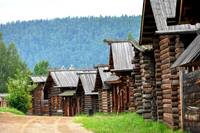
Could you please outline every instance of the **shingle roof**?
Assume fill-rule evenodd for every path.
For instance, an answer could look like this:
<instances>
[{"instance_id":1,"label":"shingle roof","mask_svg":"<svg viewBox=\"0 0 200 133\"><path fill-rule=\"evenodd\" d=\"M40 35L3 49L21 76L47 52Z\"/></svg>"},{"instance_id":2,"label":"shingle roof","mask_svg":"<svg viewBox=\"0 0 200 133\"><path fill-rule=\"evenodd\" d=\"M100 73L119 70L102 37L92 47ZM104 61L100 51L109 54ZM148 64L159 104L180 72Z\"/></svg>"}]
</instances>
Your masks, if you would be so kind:
<instances>
[{"instance_id":1,"label":"shingle roof","mask_svg":"<svg viewBox=\"0 0 200 133\"><path fill-rule=\"evenodd\" d=\"M93 92L93 91L95 87L96 76L96 72L94 73L95 72L91 73L93 72L89 73L90 72L86 73L78 73L80 74L79 78L80 76L80 80L84 90L85 94L85 95L96 94L98 94Z\"/></svg>"},{"instance_id":2,"label":"shingle roof","mask_svg":"<svg viewBox=\"0 0 200 133\"><path fill-rule=\"evenodd\" d=\"M31 76L31 80L35 83L42 83L46 82L47 77L45 76Z\"/></svg>"},{"instance_id":3,"label":"shingle roof","mask_svg":"<svg viewBox=\"0 0 200 133\"><path fill-rule=\"evenodd\" d=\"M114 42L114 40L111 44L111 49L113 62L114 66L114 70L132 70L134 66L132 63L132 59L134 58L134 50L133 50L134 48L132 47L132 43L131 43L127 41L121 42L118 41Z\"/></svg>"},{"instance_id":4,"label":"shingle roof","mask_svg":"<svg viewBox=\"0 0 200 133\"><path fill-rule=\"evenodd\" d=\"M64 70L62 71L51 71L50 74L56 85L56 87L77 87L78 83L78 77L77 72L82 72L78 70Z\"/></svg>"},{"instance_id":5,"label":"shingle roof","mask_svg":"<svg viewBox=\"0 0 200 133\"><path fill-rule=\"evenodd\" d=\"M200 56L200 35L198 35L187 48L178 58L171 67L174 68L174 67L186 65L186 64L191 63L197 58Z\"/></svg>"}]
</instances>

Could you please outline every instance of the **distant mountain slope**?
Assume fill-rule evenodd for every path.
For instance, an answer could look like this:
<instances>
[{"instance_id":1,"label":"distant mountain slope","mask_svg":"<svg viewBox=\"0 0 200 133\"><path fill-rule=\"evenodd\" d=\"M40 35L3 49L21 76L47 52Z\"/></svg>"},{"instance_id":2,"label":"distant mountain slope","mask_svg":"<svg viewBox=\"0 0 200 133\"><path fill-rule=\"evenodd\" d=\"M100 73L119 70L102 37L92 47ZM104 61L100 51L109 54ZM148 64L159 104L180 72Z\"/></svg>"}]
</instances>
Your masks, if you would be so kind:
<instances>
[{"instance_id":1,"label":"distant mountain slope","mask_svg":"<svg viewBox=\"0 0 200 133\"><path fill-rule=\"evenodd\" d=\"M95 64L104 63L108 63L108 47L103 43L103 39L107 38L118 39L127 39L128 32L131 32L134 38L138 39L140 26L140 16L122 16L120 17L85 17L77 18L79 17L71 18L69 17L61 19L45 20L37 20L25 22L8 23L4 25L0 25L0 30L3 34L4 41L7 43L14 42L18 50L23 58L30 68L33 68L36 63L41 60L48 60L51 67L59 67L63 66L67 67L71 65L75 67L91 67Z\"/></svg>"}]
</instances>

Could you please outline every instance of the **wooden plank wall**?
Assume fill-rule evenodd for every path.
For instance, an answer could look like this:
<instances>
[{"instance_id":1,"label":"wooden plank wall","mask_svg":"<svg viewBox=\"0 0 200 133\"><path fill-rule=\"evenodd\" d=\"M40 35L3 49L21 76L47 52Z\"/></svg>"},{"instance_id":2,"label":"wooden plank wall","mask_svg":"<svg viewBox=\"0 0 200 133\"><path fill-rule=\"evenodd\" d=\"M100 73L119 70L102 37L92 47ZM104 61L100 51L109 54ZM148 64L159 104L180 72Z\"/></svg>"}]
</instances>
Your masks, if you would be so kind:
<instances>
[{"instance_id":1,"label":"wooden plank wall","mask_svg":"<svg viewBox=\"0 0 200 133\"><path fill-rule=\"evenodd\" d=\"M42 106L43 92L43 86L44 85L40 84L36 87L38 88L35 88L32 94L32 111L34 112L31 112L35 115L42 115Z\"/></svg>"}]
</instances>

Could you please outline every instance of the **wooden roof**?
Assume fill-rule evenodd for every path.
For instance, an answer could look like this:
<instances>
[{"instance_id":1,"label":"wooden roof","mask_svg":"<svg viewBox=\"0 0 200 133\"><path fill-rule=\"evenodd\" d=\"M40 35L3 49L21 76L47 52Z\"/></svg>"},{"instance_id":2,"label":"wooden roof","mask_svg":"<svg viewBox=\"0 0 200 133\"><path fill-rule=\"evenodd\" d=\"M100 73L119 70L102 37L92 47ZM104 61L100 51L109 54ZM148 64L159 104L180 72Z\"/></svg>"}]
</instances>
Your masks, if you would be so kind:
<instances>
[{"instance_id":1,"label":"wooden roof","mask_svg":"<svg viewBox=\"0 0 200 133\"><path fill-rule=\"evenodd\" d=\"M47 77L45 76L31 76L31 80L35 83L42 83L46 82Z\"/></svg>"},{"instance_id":2,"label":"wooden roof","mask_svg":"<svg viewBox=\"0 0 200 133\"><path fill-rule=\"evenodd\" d=\"M118 70L116 71L125 70L133 70L133 66L134 67L132 63L132 59L134 58L134 51L132 45L133 44L128 41L108 41L110 42L106 42L110 45L110 61L114 63L112 65L111 62L110 62L109 66L110 65L113 70Z\"/></svg>"},{"instance_id":3,"label":"wooden roof","mask_svg":"<svg viewBox=\"0 0 200 133\"><path fill-rule=\"evenodd\" d=\"M94 72L79 73L79 76L81 84L82 84L85 95L86 95L99 94L94 92L93 92L95 87L96 75L96 70L95 72L93 71Z\"/></svg>"},{"instance_id":4,"label":"wooden roof","mask_svg":"<svg viewBox=\"0 0 200 133\"><path fill-rule=\"evenodd\" d=\"M140 44L149 44L153 43L153 38L155 37L155 33L158 34L181 34L186 32L187 33L195 33L200 27L199 20L200 20L199 16L198 11L197 1L193 0L144 0L142 18L141 27ZM189 14L191 14L191 18Z\"/></svg>"},{"instance_id":5,"label":"wooden roof","mask_svg":"<svg viewBox=\"0 0 200 133\"><path fill-rule=\"evenodd\" d=\"M195 62L195 61L200 55L200 35L198 35L187 48L178 58L174 63L172 66L172 68L179 66L183 66L188 64L191 63Z\"/></svg>"},{"instance_id":6,"label":"wooden roof","mask_svg":"<svg viewBox=\"0 0 200 133\"><path fill-rule=\"evenodd\" d=\"M55 87L77 87L78 83L78 77L77 73L82 71L78 70L63 70L61 71L51 71L49 72L49 76L51 76L53 80L56 85Z\"/></svg>"},{"instance_id":7,"label":"wooden roof","mask_svg":"<svg viewBox=\"0 0 200 133\"><path fill-rule=\"evenodd\" d=\"M120 77L113 73L106 79L106 81L104 82L111 84L120 83L121 81L120 82Z\"/></svg>"}]
</instances>

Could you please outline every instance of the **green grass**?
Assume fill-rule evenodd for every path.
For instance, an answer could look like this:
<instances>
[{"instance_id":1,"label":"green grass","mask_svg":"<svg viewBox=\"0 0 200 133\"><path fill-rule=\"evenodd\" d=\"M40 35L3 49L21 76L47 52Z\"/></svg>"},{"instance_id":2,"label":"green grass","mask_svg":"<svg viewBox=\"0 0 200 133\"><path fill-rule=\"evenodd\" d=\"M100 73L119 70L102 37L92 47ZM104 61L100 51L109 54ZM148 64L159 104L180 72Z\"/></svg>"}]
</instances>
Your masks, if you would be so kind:
<instances>
[{"instance_id":1,"label":"green grass","mask_svg":"<svg viewBox=\"0 0 200 133\"><path fill-rule=\"evenodd\" d=\"M18 115L26 115L24 113L14 108L4 107L0 107L0 112L8 112Z\"/></svg>"},{"instance_id":2,"label":"green grass","mask_svg":"<svg viewBox=\"0 0 200 133\"><path fill-rule=\"evenodd\" d=\"M122 113L118 115L116 114L97 114L91 117L89 117L85 115L76 116L75 118L75 122L80 123L82 123L84 127L96 133L181 133L181 131L173 131L163 124L159 122L157 122L150 120L145 120L139 115L135 113Z\"/></svg>"}]
</instances>

